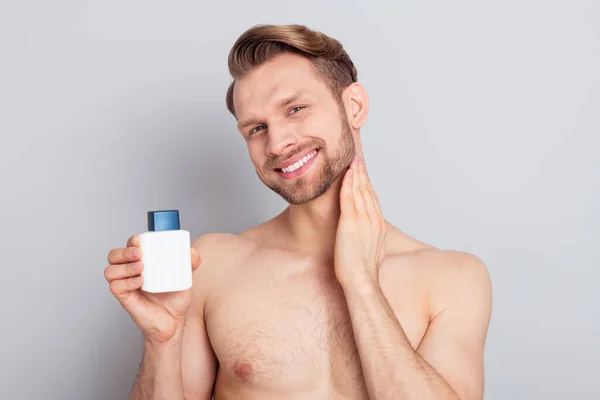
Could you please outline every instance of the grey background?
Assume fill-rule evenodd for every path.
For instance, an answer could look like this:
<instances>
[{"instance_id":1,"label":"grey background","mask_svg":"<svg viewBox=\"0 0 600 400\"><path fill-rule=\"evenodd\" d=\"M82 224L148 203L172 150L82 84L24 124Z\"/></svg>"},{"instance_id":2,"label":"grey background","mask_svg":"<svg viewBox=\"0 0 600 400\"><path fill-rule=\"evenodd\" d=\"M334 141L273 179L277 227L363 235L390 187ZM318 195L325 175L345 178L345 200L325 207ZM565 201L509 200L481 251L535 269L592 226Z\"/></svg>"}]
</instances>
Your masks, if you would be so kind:
<instances>
[{"instance_id":1,"label":"grey background","mask_svg":"<svg viewBox=\"0 0 600 400\"><path fill-rule=\"evenodd\" d=\"M486 399L597 399L600 388L599 255L600 198L599 123L600 97L600 5L594 1L478 1L396 2L256 1L244 2L154 1L0 1L0 202L2 267L0 365L0 399L125 399L136 374L142 351L141 334L108 290L103 274L109 249L123 246L130 235L145 230L147 209L179 208L183 225L194 237L209 232L239 232L272 216L285 205L257 179L223 98L230 79L226 67L227 52L239 34L256 23L302 23L340 39L354 60L371 97L371 115L362 133L367 162L386 217L406 233L437 246L473 252L486 262L494 285L494 309L486 351Z\"/></svg>"}]
</instances>

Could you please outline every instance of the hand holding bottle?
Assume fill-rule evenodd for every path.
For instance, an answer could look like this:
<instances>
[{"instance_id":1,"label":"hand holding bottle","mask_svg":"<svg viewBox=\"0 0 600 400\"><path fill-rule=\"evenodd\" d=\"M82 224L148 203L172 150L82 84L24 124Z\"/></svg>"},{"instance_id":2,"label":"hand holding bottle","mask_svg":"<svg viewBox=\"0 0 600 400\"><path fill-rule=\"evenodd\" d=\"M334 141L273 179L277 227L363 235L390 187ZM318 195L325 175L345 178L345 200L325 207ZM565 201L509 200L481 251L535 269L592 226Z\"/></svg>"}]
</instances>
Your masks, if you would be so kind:
<instances>
[{"instance_id":1,"label":"hand holding bottle","mask_svg":"<svg viewBox=\"0 0 600 400\"><path fill-rule=\"evenodd\" d=\"M105 270L105 278L109 282L111 291L125 310L129 313L136 324L142 331L147 340L161 343L170 339L182 324L191 301L191 289L170 292L152 293L140 290L143 284L142 272L144 267L142 261L142 250L140 246L140 236L136 234L129 238L125 248L117 248L110 251L107 258L110 265ZM194 248L190 248L191 254L191 268L194 272L200 264L200 258Z\"/></svg>"}]
</instances>

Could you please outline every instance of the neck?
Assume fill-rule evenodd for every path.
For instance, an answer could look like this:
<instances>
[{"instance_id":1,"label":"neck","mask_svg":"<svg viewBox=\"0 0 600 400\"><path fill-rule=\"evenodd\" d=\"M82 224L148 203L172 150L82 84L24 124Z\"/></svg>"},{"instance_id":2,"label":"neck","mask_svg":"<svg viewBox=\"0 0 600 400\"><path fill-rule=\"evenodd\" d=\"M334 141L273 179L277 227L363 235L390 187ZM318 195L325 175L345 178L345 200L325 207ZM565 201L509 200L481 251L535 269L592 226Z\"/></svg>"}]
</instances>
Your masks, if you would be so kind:
<instances>
[{"instance_id":1,"label":"neck","mask_svg":"<svg viewBox=\"0 0 600 400\"><path fill-rule=\"evenodd\" d=\"M297 205L290 205L281 215L283 222L287 227L291 240L294 244L295 249L303 253L311 254L323 260L332 261L338 222L340 215L340 206L339 197L343 173L331 186L324 194L308 203Z\"/></svg>"}]
</instances>

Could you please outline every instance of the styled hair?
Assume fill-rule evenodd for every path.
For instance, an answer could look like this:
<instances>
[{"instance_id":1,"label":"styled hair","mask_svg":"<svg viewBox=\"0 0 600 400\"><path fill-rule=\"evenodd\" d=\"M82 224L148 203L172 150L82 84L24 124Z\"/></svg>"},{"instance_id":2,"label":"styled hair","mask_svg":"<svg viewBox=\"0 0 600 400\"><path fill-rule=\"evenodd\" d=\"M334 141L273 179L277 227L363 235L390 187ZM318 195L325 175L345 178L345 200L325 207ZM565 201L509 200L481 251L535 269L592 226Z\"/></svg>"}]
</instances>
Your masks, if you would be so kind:
<instances>
[{"instance_id":1,"label":"styled hair","mask_svg":"<svg viewBox=\"0 0 600 400\"><path fill-rule=\"evenodd\" d=\"M227 107L234 117L236 115L233 100L233 93L236 80L243 77L254 68L283 53L292 53L301 55L311 60L318 73L324 80L336 100L341 103L341 96L344 89L357 80L357 71L352 61L340 42L320 32L310 29L303 25L276 25L260 24L253 27L244 32L237 40L230 51L228 59L228 67L233 80L227 91L226 99Z\"/></svg>"}]
</instances>

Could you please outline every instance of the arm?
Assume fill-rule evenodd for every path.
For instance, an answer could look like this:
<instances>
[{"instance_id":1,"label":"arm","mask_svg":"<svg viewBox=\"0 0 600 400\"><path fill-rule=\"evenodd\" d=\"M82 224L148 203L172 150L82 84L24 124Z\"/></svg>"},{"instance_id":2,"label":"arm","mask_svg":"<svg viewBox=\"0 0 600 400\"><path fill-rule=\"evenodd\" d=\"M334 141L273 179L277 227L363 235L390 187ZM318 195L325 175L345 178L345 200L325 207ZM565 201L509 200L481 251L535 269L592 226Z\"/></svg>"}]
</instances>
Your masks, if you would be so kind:
<instances>
[{"instance_id":1,"label":"arm","mask_svg":"<svg viewBox=\"0 0 600 400\"><path fill-rule=\"evenodd\" d=\"M186 327L183 334L182 369L183 387L186 400L210 400L212 397L217 368L217 360L212 348L207 332L204 317L203 308L203 304L195 304L193 301L192 306L191 314L186 321ZM199 282L194 282L194 286L200 286ZM204 278L195 276L194 278L199 280Z\"/></svg>"},{"instance_id":2,"label":"arm","mask_svg":"<svg viewBox=\"0 0 600 400\"><path fill-rule=\"evenodd\" d=\"M397 399L418 400L474 400L483 398L483 349L491 311L491 287L485 266L475 257L443 257L444 270L443 284L435 284L435 299L443 299L442 311L432 318L418 353L414 351L385 297L379 284L379 269L385 258L387 224L383 217L379 203L367 175L364 163L359 154L345 175L340 192L340 217L337 228L334 255L335 274L344 291L365 380L371 398L377 400ZM434 274L429 279L441 279Z\"/></svg>"},{"instance_id":3,"label":"arm","mask_svg":"<svg viewBox=\"0 0 600 400\"><path fill-rule=\"evenodd\" d=\"M209 339L204 316L205 302L211 286L210 273L215 261L211 250L214 246L214 242L219 239L219 235L212 234L202 236L195 240L192 245L202 257L203 261L193 276L192 300L183 335L182 368L183 387L186 400L208 400L212 398L217 369L217 359Z\"/></svg>"},{"instance_id":4,"label":"arm","mask_svg":"<svg viewBox=\"0 0 600 400\"><path fill-rule=\"evenodd\" d=\"M144 354L138 375L131 394L131 400L211 400L216 372L216 359L207 334L204 318L204 295L207 289L206 262L208 258L203 255L203 260L200 267L194 272L191 302L184 321L177 329L175 334L168 342L158 343L145 339L144 344ZM193 245L200 255L200 243L204 238L198 238Z\"/></svg>"},{"instance_id":5,"label":"arm","mask_svg":"<svg viewBox=\"0 0 600 400\"><path fill-rule=\"evenodd\" d=\"M207 337L204 322L201 316L188 316L185 321L185 325L179 328L172 340L164 343L154 343L145 339L144 354L138 375L131 394L131 400L207 400L211 399L216 371L216 359Z\"/></svg>"},{"instance_id":6,"label":"arm","mask_svg":"<svg viewBox=\"0 0 600 400\"><path fill-rule=\"evenodd\" d=\"M131 393L130 400L157 400L162 399L185 400L182 383L181 353L183 330L183 326L180 326L171 340L163 343L157 343L144 339L144 354L136 380Z\"/></svg>"},{"instance_id":7,"label":"arm","mask_svg":"<svg viewBox=\"0 0 600 400\"><path fill-rule=\"evenodd\" d=\"M452 274L445 289L446 307L431 320L427 331L418 351L414 351L378 284L366 283L345 286L345 292L357 346L359 352L365 378L371 398L379 400L403 398L408 400L429 399L475 400L483 398L483 351L491 310L491 286L486 268L476 257L463 257L461 265L450 267Z\"/></svg>"}]
</instances>

